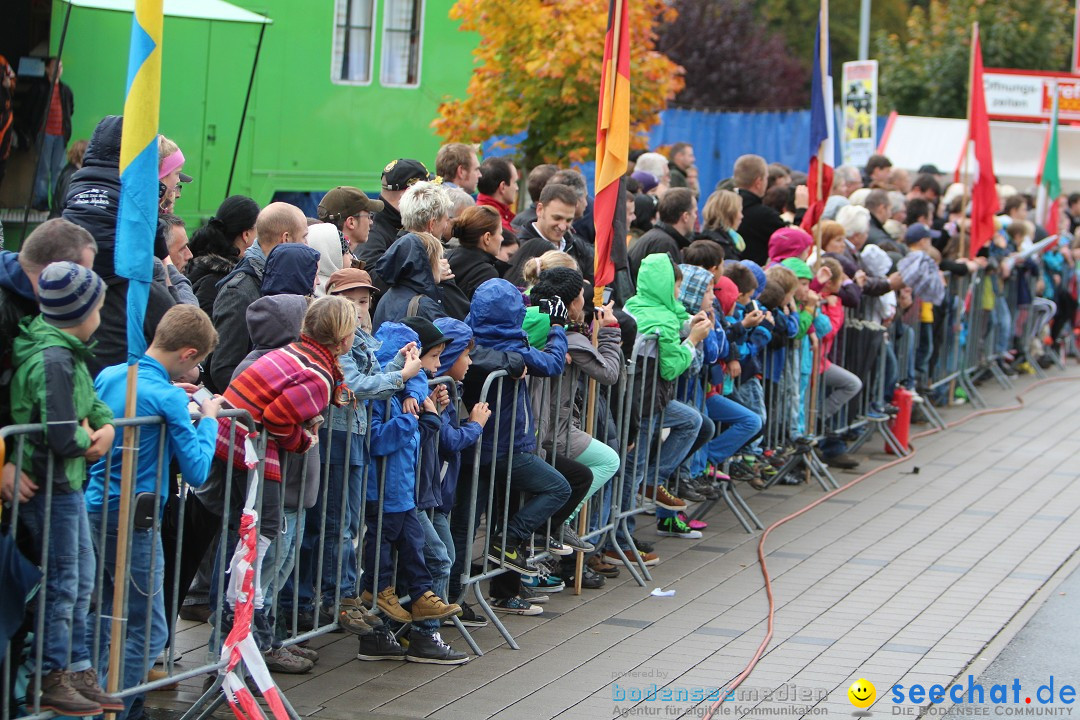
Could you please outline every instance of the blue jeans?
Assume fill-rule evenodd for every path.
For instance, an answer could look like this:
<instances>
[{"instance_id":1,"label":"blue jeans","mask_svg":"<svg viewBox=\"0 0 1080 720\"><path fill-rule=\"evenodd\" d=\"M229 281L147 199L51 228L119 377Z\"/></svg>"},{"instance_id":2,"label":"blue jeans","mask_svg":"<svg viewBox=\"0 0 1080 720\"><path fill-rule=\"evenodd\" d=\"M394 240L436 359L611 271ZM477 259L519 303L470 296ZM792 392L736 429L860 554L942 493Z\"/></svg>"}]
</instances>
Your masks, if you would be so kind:
<instances>
[{"instance_id":1,"label":"blue jeans","mask_svg":"<svg viewBox=\"0 0 1080 720\"><path fill-rule=\"evenodd\" d=\"M760 380L756 377L744 378L742 383L736 386L731 396L733 400L756 414L760 419L761 424L764 425L766 418L766 408L763 388ZM761 439L757 438L751 443L748 450L756 455L762 455Z\"/></svg>"},{"instance_id":2,"label":"blue jeans","mask_svg":"<svg viewBox=\"0 0 1080 720\"><path fill-rule=\"evenodd\" d=\"M425 562L432 579L432 592L436 595L445 600L453 561L451 557L452 549L452 544L448 547L430 518L427 511L417 509L417 517L424 532L424 544L423 551ZM430 635L438 631L441 621L435 620L422 620L412 622L414 628ZM434 515L440 516L437 510Z\"/></svg>"},{"instance_id":3,"label":"blue jeans","mask_svg":"<svg viewBox=\"0 0 1080 720\"><path fill-rule=\"evenodd\" d=\"M324 606L332 608L340 587L340 598L356 597L357 562L354 540L358 536L363 467L359 465L346 466L330 464L329 477L321 483L315 505L307 511L301 550L298 599L300 611L314 611L314 594L321 594L321 601ZM321 542L322 554L321 591L316 593L315 588ZM324 493L326 497L325 528L322 519L322 512ZM293 593L286 593L285 607L291 606ZM347 488L342 487L343 480L347 482ZM341 503L344 496L347 508Z\"/></svg>"},{"instance_id":4,"label":"blue jeans","mask_svg":"<svg viewBox=\"0 0 1080 720\"><path fill-rule=\"evenodd\" d=\"M761 430L762 420L756 413L731 399L720 395L712 395L706 401L706 410L709 418L726 428L709 441L706 447L709 461L715 465L719 465L735 454L751 438Z\"/></svg>"},{"instance_id":5,"label":"blue jeans","mask_svg":"<svg viewBox=\"0 0 1080 720\"><path fill-rule=\"evenodd\" d=\"M123 677L120 683L121 690L140 684L156 658L165 646L168 636L168 627L165 616L162 589L164 578L164 555L159 532L154 529L134 529L128 554L130 565L130 580L127 591L127 636L125 640ZM101 607L97 611L111 616L113 591L116 574L117 511L109 511L105 532L105 548L96 548L99 556L103 555L105 572L103 580ZM108 617L94 617L87 629L87 645L93 642L93 623L100 621L100 644L99 671L104 678L108 670L108 664L111 622ZM116 715L117 720L125 720L129 716L140 717L145 693L125 697L125 711ZM89 513L89 520L95 542L99 541L103 520L102 513ZM146 635L148 619L150 624L150 635Z\"/></svg>"},{"instance_id":6,"label":"blue jeans","mask_svg":"<svg viewBox=\"0 0 1080 720\"><path fill-rule=\"evenodd\" d=\"M703 416L692 407L677 401L670 401L664 410L662 425L657 417L642 418L634 450L628 460L632 474L632 481L623 485L623 508L629 508L638 489L644 479L649 485L665 483L687 456L697 438L703 422ZM659 444L659 452L650 452L654 435L659 436L662 428L671 428L666 440ZM657 507L657 518L672 517L677 513ZM627 520L627 530L632 533L636 529L635 517L631 515Z\"/></svg>"},{"instance_id":7,"label":"blue jeans","mask_svg":"<svg viewBox=\"0 0 1080 720\"><path fill-rule=\"evenodd\" d=\"M90 600L93 592L96 564L83 493L79 491L65 492L53 489L48 529L47 566L45 575L44 630L41 670L43 675L55 670L83 671L91 667L87 622ZM20 507L21 517L38 553L44 555L47 504L46 491L43 487L33 498Z\"/></svg>"},{"instance_id":8,"label":"blue jeans","mask_svg":"<svg viewBox=\"0 0 1080 720\"><path fill-rule=\"evenodd\" d=\"M1013 323L1010 309L1004 296L998 295L992 313L992 321L995 333L994 353L999 354L1006 352L1011 344Z\"/></svg>"},{"instance_id":9,"label":"blue jeans","mask_svg":"<svg viewBox=\"0 0 1080 720\"><path fill-rule=\"evenodd\" d=\"M513 490L534 495L516 514L512 512L507 533L507 546L527 540L533 531L541 526L566 503L570 496L570 487L565 478L550 465L532 453L520 453L513 456L510 482ZM453 544L453 559L452 578L448 590L451 599L457 601L461 591L461 574L471 572L465 565L467 545L474 540L469 534L470 522L468 510L471 496L473 466L462 465L459 475L454 512L451 519L451 529ZM487 508L491 465L483 465L478 468L476 488L476 512L471 524L474 532ZM507 463L511 460L508 456L495 460L495 475L497 486L506 479ZM501 517L501 513L499 518L488 518L489 538L499 537L492 529ZM506 490L496 487L496 498ZM482 560L482 554L473 557L473 561Z\"/></svg>"},{"instance_id":10,"label":"blue jeans","mask_svg":"<svg viewBox=\"0 0 1080 720\"><path fill-rule=\"evenodd\" d=\"M45 134L43 138L43 143L38 160L34 184L33 199L33 206L39 206L48 204L50 190L54 188L65 163L66 144L62 135Z\"/></svg>"}]
</instances>

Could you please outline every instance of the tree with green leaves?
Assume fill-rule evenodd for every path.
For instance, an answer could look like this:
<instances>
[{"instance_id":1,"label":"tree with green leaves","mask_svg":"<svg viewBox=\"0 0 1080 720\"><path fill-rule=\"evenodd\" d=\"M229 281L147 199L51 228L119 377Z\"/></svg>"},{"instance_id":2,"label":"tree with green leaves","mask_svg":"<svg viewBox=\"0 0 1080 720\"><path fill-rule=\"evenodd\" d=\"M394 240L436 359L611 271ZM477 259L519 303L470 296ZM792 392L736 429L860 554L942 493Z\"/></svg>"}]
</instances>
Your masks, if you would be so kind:
<instances>
[{"instance_id":1,"label":"tree with green leaves","mask_svg":"<svg viewBox=\"0 0 1080 720\"><path fill-rule=\"evenodd\" d=\"M966 117L972 22L980 21L983 62L986 67L1060 71L1067 69L1071 50L1072 4L1069 0L929 0L927 7L917 6L912 9L904 34L881 32L876 37L877 58L880 64L880 90L879 111L895 110L903 114L942 117Z\"/></svg>"}]
</instances>

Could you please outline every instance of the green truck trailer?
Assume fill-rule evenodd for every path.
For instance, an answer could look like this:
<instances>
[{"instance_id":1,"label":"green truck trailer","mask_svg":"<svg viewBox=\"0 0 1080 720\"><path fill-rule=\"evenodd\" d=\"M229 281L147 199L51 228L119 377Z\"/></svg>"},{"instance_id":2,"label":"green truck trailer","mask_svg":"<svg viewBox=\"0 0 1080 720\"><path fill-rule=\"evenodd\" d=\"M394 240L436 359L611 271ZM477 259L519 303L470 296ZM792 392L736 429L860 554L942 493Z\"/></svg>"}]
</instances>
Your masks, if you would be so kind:
<instances>
[{"instance_id":1,"label":"green truck trailer","mask_svg":"<svg viewBox=\"0 0 1080 720\"><path fill-rule=\"evenodd\" d=\"M283 193L318 193L340 184L351 184L376 193L382 168L392 159L412 156L432 166L440 141L429 126L442 100L464 94L472 68L471 52L476 36L461 32L449 16L450 0L165 0L160 131L177 142L186 156L185 172L196 178L184 191L176 210L190 222L211 216L227 192L245 194L264 204ZM48 48L55 55L67 22L62 53L64 80L74 91L73 138L89 137L102 115L122 113L134 0L52 0ZM250 82L250 99L244 112Z\"/></svg>"}]
</instances>

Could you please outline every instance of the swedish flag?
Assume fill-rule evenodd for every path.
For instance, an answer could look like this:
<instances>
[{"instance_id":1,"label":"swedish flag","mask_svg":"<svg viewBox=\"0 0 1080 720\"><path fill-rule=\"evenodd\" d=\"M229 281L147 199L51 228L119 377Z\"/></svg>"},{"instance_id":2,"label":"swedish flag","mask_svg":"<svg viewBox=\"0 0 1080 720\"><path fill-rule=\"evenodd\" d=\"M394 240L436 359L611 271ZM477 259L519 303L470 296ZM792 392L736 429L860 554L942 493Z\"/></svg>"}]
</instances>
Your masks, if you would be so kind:
<instances>
[{"instance_id":1,"label":"swedish flag","mask_svg":"<svg viewBox=\"0 0 1080 720\"><path fill-rule=\"evenodd\" d=\"M153 268L153 248L158 214L158 132L161 72L161 48L163 21L163 0L136 0L132 28L119 170L122 183L115 251L116 274L128 279L127 312L128 364L136 364L146 351L143 326Z\"/></svg>"}]
</instances>

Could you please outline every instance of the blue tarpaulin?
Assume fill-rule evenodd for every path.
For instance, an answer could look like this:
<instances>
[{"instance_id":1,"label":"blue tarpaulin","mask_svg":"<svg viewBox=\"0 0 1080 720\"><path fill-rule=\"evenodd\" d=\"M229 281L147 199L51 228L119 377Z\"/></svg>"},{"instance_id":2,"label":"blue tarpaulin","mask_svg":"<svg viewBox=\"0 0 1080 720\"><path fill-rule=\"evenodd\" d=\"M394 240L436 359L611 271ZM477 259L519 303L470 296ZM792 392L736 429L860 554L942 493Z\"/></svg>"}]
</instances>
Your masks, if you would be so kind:
<instances>
[{"instance_id":1,"label":"blue tarpaulin","mask_svg":"<svg viewBox=\"0 0 1080 720\"><path fill-rule=\"evenodd\" d=\"M806 149L810 130L810 110L772 112L709 112L697 110L669 109L661 113L661 122L650 134L650 148L657 148L679 142L688 142L694 146L700 184L703 194L702 203L718 182L730 176L735 159L741 155L751 153L805 172L810 164ZM516 154L516 147L526 134L520 133L514 136L493 139L483 144L482 153L484 157ZM589 188L593 183L593 162L577 166L586 177ZM878 137L881 137L887 118L878 117ZM841 165L840 145L837 141L837 155L833 167ZM842 119L837 111L836 127L843 127Z\"/></svg>"}]
</instances>

